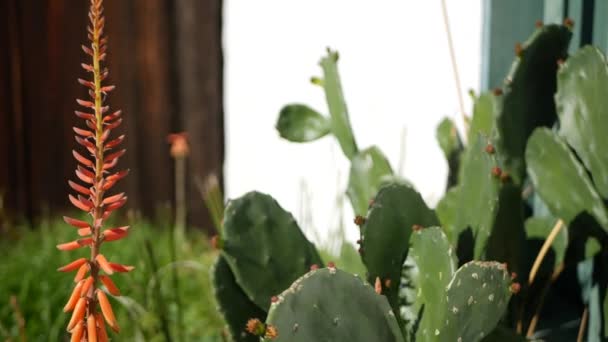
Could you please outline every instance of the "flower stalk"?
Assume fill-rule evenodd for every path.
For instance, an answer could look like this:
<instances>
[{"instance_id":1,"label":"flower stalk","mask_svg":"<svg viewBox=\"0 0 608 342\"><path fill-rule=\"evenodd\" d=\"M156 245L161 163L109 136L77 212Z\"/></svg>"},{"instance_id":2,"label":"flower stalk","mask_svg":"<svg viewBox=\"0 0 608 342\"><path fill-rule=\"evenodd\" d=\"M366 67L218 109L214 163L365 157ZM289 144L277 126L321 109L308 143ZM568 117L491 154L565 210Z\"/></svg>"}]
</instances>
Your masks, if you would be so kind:
<instances>
[{"instance_id":1,"label":"flower stalk","mask_svg":"<svg viewBox=\"0 0 608 342\"><path fill-rule=\"evenodd\" d=\"M110 262L100 252L101 243L119 240L128 235L128 226L104 229L104 224L110 214L124 205L128 199L124 193L106 195L114 185L128 174L128 170L112 172L120 157L125 153L125 149L117 149L124 139L124 135L109 141L111 131L117 128L122 122L121 111L109 112L109 106L103 106L107 96L115 87L111 85L103 85L109 74L108 69L101 65L106 60L107 40L103 35L105 20L103 13L103 0L90 0L88 36L90 44L81 47L90 60L90 64L85 63L81 65L85 71L92 74L92 80L78 79L78 82L88 88L89 100L75 100L84 110L75 112L76 116L84 120L87 128L74 127L76 142L86 150L84 154L73 149L73 156L77 161L76 176L80 182L68 181L69 185L77 194L68 196L71 203L77 208L88 214L90 221L81 220L69 217L64 217L65 222L74 227L82 238L57 245L59 250L69 251L86 247L90 247L90 259L80 258L58 269L62 272L77 271L74 281L76 284L63 311L72 313L67 329L72 335L72 341L108 341L105 324L117 333L120 329L106 294L99 286L104 285L108 292L117 297L121 293L108 276L116 272L130 272L134 267Z\"/></svg>"}]
</instances>

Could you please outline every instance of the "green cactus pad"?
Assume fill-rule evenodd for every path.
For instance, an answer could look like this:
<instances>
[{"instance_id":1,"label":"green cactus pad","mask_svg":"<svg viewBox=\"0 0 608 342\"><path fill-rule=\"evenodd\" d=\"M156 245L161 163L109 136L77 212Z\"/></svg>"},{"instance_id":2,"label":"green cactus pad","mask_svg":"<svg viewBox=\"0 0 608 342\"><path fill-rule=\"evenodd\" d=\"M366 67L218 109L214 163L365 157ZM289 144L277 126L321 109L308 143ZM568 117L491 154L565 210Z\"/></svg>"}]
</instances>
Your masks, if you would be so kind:
<instances>
[{"instance_id":1,"label":"green cactus pad","mask_svg":"<svg viewBox=\"0 0 608 342\"><path fill-rule=\"evenodd\" d=\"M547 25L536 30L532 35L522 46L521 56L517 56L505 83L503 107L497 118L498 140L497 144L501 151L502 167L510 173L517 184L521 184L525 174L525 168L524 155L527 139L537 126L551 126L556 119L554 96L556 89L557 60L566 59L571 33L565 26Z\"/></svg>"},{"instance_id":2,"label":"green cactus pad","mask_svg":"<svg viewBox=\"0 0 608 342\"><path fill-rule=\"evenodd\" d=\"M259 342L259 338L250 334L245 331L246 324L249 319L256 318L263 322L266 318L266 312L252 302L238 285L226 260L220 255L219 255L212 269L212 279L214 287L215 296L219 309L228 325L231 334L235 342Z\"/></svg>"},{"instance_id":3,"label":"green cactus pad","mask_svg":"<svg viewBox=\"0 0 608 342\"><path fill-rule=\"evenodd\" d=\"M276 128L282 138L286 139L293 142L307 142L316 140L330 133L331 129L331 123L330 119L325 117L308 106L300 104L290 104L281 109L277 123Z\"/></svg>"},{"instance_id":4,"label":"green cactus pad","mask_svg":"<svg viewBox=\"0 0 608 342\"><path fill-rule=\"evenodd\" d=\"M309 242L299 228L292 215L281 207L271 196L257 192L251 192L228 203L225 213L222 254L226 259L238 283L251 300L261 308L265 310L269 309L271 297L286 289L292 282L309 270L310 266L314 264L321 265L321 260L313 244Z\"/></svg>"},{"instance_id":5,"label":"green cactus pad","mask_svg":"<svg viewBox=\"0 0 608 342\"><path fill-rule=\"evenodd\" d=\"M526 243L526 235L524 221L523 205L521 195L521 188L511 183L507 183L500 188L497 213L494 222L491 233L484 247L483 256L483 260L490 260L504 262L509 265L509 270L521 273L521 268L524 262Z\"/></svg>"},{"instance_id":6,"label":"green cactus pad","mask_svg":"<svg viewBox=\"0 0 608 342\"><path fill-rule=\"evenodd\" d=\"M460 200L459 187L457 186L449 189L437 205L435 210L436 214L447 237L451 244L455 246L458 238L456 230L456 221L460 204L459 201Z\"/></svg>"},{"instance_id":7,"label":"green cactus pad","mask_svg":"<svg viewBox=\"0 0 608 342\"><path fill-rule=\"evenodd\" d=\"M473 113L468 134L468 139L469 143L474 142L480 134L486 136L491 136L495 126L495 119L502 107L502 102L503 96L489 92L481 94L478 98L475 99Z\"/></svg>"},{"instance_id":8,"label":"green cactus pad","mask_svg":"<svg viewBox=\"0 0 608 342\"><path fill-rule=\"evenodd\" d=\"M461 155L463 149L463 145L454 122L448 118L444 118L437 128L436 135L437 140L441 148L448 163L449 170L448 175L447 188L454 186L457 182L458 173Z\"/></svg>"},{"instance_id":9,"label":"green cactus pad","mask_svg":"<svg viewBox=\"0 0 608 342\"><path fill-rule=\"evenodd\" d=\"M351 163L348 185L347 194L351 202L355 214L363 216L366 214L370 201L376 194L381 185L391 179L393 174L392 169L387 159L377 147L373 146L358 153L352 158Z\"/></svg>"},{"instance_id":10,"label":"green cactus pad","mask_svg":"<svg viewBox=\"0 0 608 342\"><path fill-rule=\"evenodd\" d=\"M530 137L526 151L526 161L528 165L528 173L537 193L547 205L553 214L568 223L572 221L579 213L586 211L593 216L604 229L608 231L608 214L601 198L593 186L584 168L569 149L565 142L549 129L545 128L538 128Z\"/></svg>"},{"instance_id":11,"label":"green cactus pad","mask_svg":"<svg viewBox=\"0 0 608 342\"><path fill-rule=\"evenodd\" d=\"M275 327L278 333L276 338L264 341L281 342L285 341L292 342L331 341L366 342L374 341L381 342L402 342L403 338L394 315L385 297L375 293L373 289L359 278L346 272L333 268L313 270L293 283L291 287L278 296L278 300L270 308L267 323Z\"/></svg>"},{"instance_id":12,"label":"green cactus pad","mask_svg":"<svg viewBox=\"0 0 608 342\"><path fill-rule=\"evenodd\" d=\"M497 165L494 155L487 153L486 148L489 142L487 137L479 134L475 140L471 142L465 153L460 174L458 207L455 226L457 236L468 227L472 229L475 239L474 257L478 260L482 256L486 242L491 233L498 207L500 181L497 176L493 175L492 171Z\"/></svg>"},{"instance_id":13,"label":"green cactus pad","mask_svg":"<svg viewBox=\"0 0 608 342\"><path fill-rule=\"evenodd\" d=\"M368 270L368 279L372 284L378 276L383 284L383 290L395 312L399 312L399 290L401 281L402 267L408 254L408 245L413 226L418 225L426 227L439 225L433 210L429 209L418 192L409 186L398 183L390 183L380 189L370 209L365 223L362 227L362 258ZM390 287L385 286L387 279L390 279ZM398 317L401 324L405 323Z\"/></svg>"},{"instance_id":14,"label":"green cactus pad","mask_svg":"<svg viewBox=\"0 0 608 342\"><path fill-rule=\"evenodd\" d=\"M505 265L495 262L487 262L473 261L464 265L456 272L447 289L447 313L444 319L445 326L435 331L437 341L447 341L472 342L479 341L492 332L502 317L507 308L511 295L511 279Z\"/></svg>"},{"instance_id":15,"label":"green cactus pad","mask_svg":"<svg viewBox=\"0 0 608 342\"><path fill-rule=\"evenodd\" d=\"M410 240L410 254L418 268L418 288L416 302L416 307L419 308L424 305L423 312L416 335L416 342L436 341L435 330L438 324L444 316L447 305L445 291L456 269L455 255L446 236L439 227L430 227L412 233Z\"/></svg>"},{"instance_id":16,"label":"green cactus pad","mask_svg":"<svg viewBox=\"0 0 608 342\"><path fill-rule=\"evenodd\" d=\"M331 121L332 131L339 143L345 155L350 159L354 157L358 150L352 130L344 97L337 65L338 57L338 53L328 49L328 55L322 58L320 62L324 75L323 87L325 92L326 100L331 117Z\"/></svg>"},{"instance_id":17,"label":"green cactus pad","mask_svg":"<svg viewBox=\"0 0 608 342\"><path fill-rule=\"evenodd\" d=\"M585 166L592 174L594 183L600 195L604 198L608 198L608 154L606 150L605 136L608 131L608 97L606 93L608 86L608 66L605 58L601 51L594 47L588 46L581 49L567 60L560 69L558 73L558 91L555 97L560 123L560 134L575 151Z\"/></svg>"}]
</instances>

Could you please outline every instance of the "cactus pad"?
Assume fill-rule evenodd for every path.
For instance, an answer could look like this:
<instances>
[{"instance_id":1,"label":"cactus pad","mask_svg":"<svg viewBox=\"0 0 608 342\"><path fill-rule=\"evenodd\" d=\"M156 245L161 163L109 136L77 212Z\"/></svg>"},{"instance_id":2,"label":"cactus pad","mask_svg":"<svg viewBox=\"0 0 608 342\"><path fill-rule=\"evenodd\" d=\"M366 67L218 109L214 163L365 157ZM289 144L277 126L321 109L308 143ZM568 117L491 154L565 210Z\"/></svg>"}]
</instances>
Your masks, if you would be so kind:
<instances>
[{"instance_id":1,"label":"cactus pad","mask_svg":"<svg viewBox=\"0 0 608 342\"><path fill-rule=\"evenodd\" d=\"M446 306L446 289L456 269L455 255L445 235L439 227L432 227L413 232L410 241L410 254L418 268L418 288L416 302L416 307L424 307L416 335L416 342L436 341L435 331L438 323L445 314Z\"/></svg>"},{"instance_id":2,"label":"cactus pad","mask_svg":"<svg viewBox=\"0 0 608 342\"><path fill-rule=\"evenodd\" d=\"M504 169L510 173L518 185L522 183L525 172L524 152L528 138L537 126L551 126L557 119L554 98L554 94L556 90L556 75L559 59L566 59L571 33L567 27L556 25L548 25L538 28L522 46L522 51L513 64L509 75L505 83L503 107L497 118L498 145L501 150L501 160Z\"/></svg>"},{"instance_id":3,"label":"cactus pad","mask_svg":"<svg viewBox=\"0 0 608 342\"><path fill-rule=\"evenodd\" d=\"M436 332L437 340L465 342L479 341L493 331L507 308L511 295L511 279L505 265L495 262L485 262L473 261L462 266L455 274L447 289L447 313L445 317L445 327L441 330Z\"/></svg>"},{"instance_id":4,"label":"cactus pad","mask_svg":"<svg viewBox=\"0 0 608 342\"><path fill-rule=\"evenodd\" d=\"M608 66L605 58L601 51L594 47L587 46L581 49L567 60L560 69L558 73L558 91L555 97L560 124L560 134L574 150L585 166L592 173L594 185L603 198L608 198L608 155L606 151L605 135L608 130L608 121L606 117L608 113L608 97L605 92L608 87Z\"/></svg>"},{"instance_id":5,"label":"cactus pad","mask_svg":"<svg viewBox=\"0 0 608 342\"><path fill-rule=\"evenodd\" d=\"M352 157L347 193L352 205L354 211L356 215L365 215L370 201L376 194L381 185L392 178L392 170L390 165L386 158L378 148L374 146L357 153L353 158Z\"/></svg>"},{"instance_id":6,"label":"cactus pad","mask_svg":"<svg viewBox=\"0 0 608 342\"><path fill-rule=\"evenodd\" d=\"M402 267L408 254L408 245L413 226L418 225L424 227L439 225L433 210L429 209L418 192L405 184L395 183L390 183L380 189L368 213L366 222L362 227L362 258L368 269L368 279L372 284L378 276L383 286L383 290L395 312L399 312L399 300L398 296L401 281ZM400 316L398 319L402 324Z\"/></svg>"},{"instance_id":7,"label":"cactus pad","mask_svg":"<svg viewBox=\"0 0 608 342\"><path fill-rule=\"evenodd\" d=\"M279 293L289 286L292 282L309 270L310 266L314 264L321 265L321 260L313 244L309 242L299 228L292 215L281 207L273 198L268 195L257 192L250 192L240 198L230 201L226 207L225 214L222 254L226 259L239 285L253 302L265 310L269 309L271 297Z\"/></svg>"},{"instance_id":8,"label":"cactus pad","mask_svg":"<svg viewBox=\"0 0 608 342\"><path fill-rule=\"evenodd\" d=\"M219 305L219 309L228 325L231 334L234 341L239 342L259 342L259 338L250 334L245 331L246 324L249 319L256 318L262 321L266 320L266 312L252 302L238 285L235 280L229 266L223 257L219 255L212 269L212 279L214 287L216 301Z\"/></svg>"},{"instance_id":9,"label":"cactus pad","mask_svg":"<svg viewBox=\"0 0 608 342\"><path fill-rule=\"evenodd\" d=\"M608 231L608 214L601 198L593 186L585 169L570 150L564 141L547 128L538 128L530 137L526 151L526 159L528 166L528 173L536 191L550 209L554 216L561 218L567 223L571 222L580 212L587 211Z\"/></svg>"},{"instance_id":10,"label":"cactus pad","mask_svg":"<svg viewBox=\"0 0 608 342\"><path fill-rule=\"evenodd\" d=\"M290 104L281 109L277 123L276 128L281 137L293 142L307 142L316 140L330 133L331 129L331 123L330 119L325 117L308 106L300 104Z\"/></svg>"},{"instance_id":11,"label":"cactus pad","mask_svg":"<svg viewBox=\"0 0 608 342\"><path fill-rule=\"evenodd\" d=\"M449 170L448 175L447 188L449 189L457 183L460 160L463 149L463 145L454 122L448 118L444 118L437 128L436 135L437 140L441 148L448 163Z\"/></svg>"},{"instance_id":12,"label":"cactus pad","mask_svg":"<svg viewBox=\"0 0 608 342\"><path fill-rule=\"evenodd\" d=\"M322 58L319 64L323 68L324 78L323 85L327 103L331 118L332 131L339 143L345 155L350 159L354 157L358 150L350 123L347 107L345 102L341 83L337 65L338 57L338 53L328 49L328 55Z\"/></svg>"},{"instance_id":13,"label":"cactus pad","mask_svg":"<svg viewBox=\"0 0 608 342\"><path fill-rule=\"evenodd\" d=\"M491 233L498 207L500 181L493 171L497 165L495 156L485 151L490 140L485 136L479 133L475 141L471 141L465 153L462 168L460 172L459 193L459 206L456 217L456 236L468 227L472 229L475 239L475 248L474 255L477 260L481 257L487 240Z\"/></svg>"},{"instance_id":14,"label":"cactus pad","mask_svg":"<svg viewBox=\"0 0 608 342\"><path fill-rule=\"evenodd\" d=\"M311 271L293 283L290 288L284 291L272 305L269 312L267 323L275 327L278 333L277 337L267 341L278 342L342 341L355 342L402 342L403 338L394 315L385 297L375 293L373 289L359 278L346 272L333 268L327 268Z\"/></svg>"}]
</instances>

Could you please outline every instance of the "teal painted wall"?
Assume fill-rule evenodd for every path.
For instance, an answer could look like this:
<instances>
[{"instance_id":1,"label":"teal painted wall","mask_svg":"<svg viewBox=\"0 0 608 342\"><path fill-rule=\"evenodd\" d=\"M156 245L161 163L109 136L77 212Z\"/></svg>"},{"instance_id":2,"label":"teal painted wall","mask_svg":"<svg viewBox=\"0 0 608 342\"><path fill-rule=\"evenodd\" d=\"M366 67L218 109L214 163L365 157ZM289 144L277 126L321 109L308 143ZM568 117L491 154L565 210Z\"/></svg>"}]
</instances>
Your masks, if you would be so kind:
<instances>
[{"instance_id":1,"label":"teal painted wall","mask_svg":"<svg viewBox=\"0 0 608 342\"><path fill-rule=\"evenodd\" d=\"M514 58L514 47L516 43L525 41L534 29L535 22L540 19L545 23L562 23L566 17L572 18L574 22L573 35L570 47L570 52L576 51L581 45L594 44L608 54L608 0L484 0L482 17L483 23L482 42L481 91L501 86Z\"/></svg>"}]
</instances>

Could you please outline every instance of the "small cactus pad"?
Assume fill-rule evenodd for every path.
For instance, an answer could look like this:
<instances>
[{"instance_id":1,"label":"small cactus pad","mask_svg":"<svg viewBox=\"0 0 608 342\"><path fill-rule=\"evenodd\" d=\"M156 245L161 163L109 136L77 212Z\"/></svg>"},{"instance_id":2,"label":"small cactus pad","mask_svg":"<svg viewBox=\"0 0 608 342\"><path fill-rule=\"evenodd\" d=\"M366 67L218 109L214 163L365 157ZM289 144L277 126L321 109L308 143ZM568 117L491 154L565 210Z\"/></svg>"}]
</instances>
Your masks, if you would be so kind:
<instances>
[{"instance_id":1,"label":"small cactus pad","mask_svg":"<svg viewBox=\"0 0 608 342\"><path fill-rule=\"evenodd\" d=\"M331 123L330 119L322 115L308 106L300 104L290 104L281 109L277 123L276 128L282 138L286 139L293 142L307 142L316 140L330 133L331 129Z\"/></svg>"},{"instance_id":2,"label":"small cactus pad","mask_svg":"<svg viewBox=\"0 0 608 342\"><path fill-rule=\"evenodd\" d=\"M457 183L458 177L458 173L461 155L463 149L463 145L454 122L448 118L444 118L437 128L436 134L436 138L441 148L448 163L449 170L448 176L447 189L453 186Z\"/></svg>"},{"instance_id":3,"label":"small cactus pad","mask_svg":"<svg viewBox=\"0 0 608 342\"><path fill-rule=\"evenodd\" d=\"M351 202L355 214L363 216L367 213L370 199L374 197L381 185L391 178L393 171L387 159L377 147L373 146L358 153L352 158L351 163L347 194Z\"/></svg>"},{"instance_id":4,"label":"small cactus pad","mask_svg":"<svg viewBox=\"0 0 608 342\"><path fill-rule=\"evenodd\" d=\"M271 297L284 290L295 280L308 271L312 264L322 265L322 262L313 244L309 242L299 228L292 215L281 207L273 198L268 195L257 192L251 192L228 203L225 211L224 232L223 236L224 242L222 253L235 276L237 282L252 301L265 310L269 308Z\"/></svg>"},{"instance_id":5,"label":"small cactus pad","mask_svg":"<svg viewBox=\"0 0 608 342\"><path fill-rule=\"evenodd\" d=\"M571 222L579 213L586 211L593 216L604 229L608 231L608 213L601 198L594 187L585 169L570 150L566 143L553 132L546 128L538 128L530 137L526 151L526 159L528 166L528 173L537 193L547 205L554 216L562 219L567 223Z\"/></svg>"},{"instance_id":6,"label":"small cactus pad","mask_svg":"<svg viewBox=\"0 0 608 342\"><path fill-rule=\"evenodd\" d=\"M495 262L487 262L473 261L464 265L456 272L447 289L447 312L444 318L445 326L436 332L436 341L449 341L472 342L479 341L493 331L507 308L511 295L511 276L507 271L505 265Z\"/></svg>"},{"instance_id":7,"label":"small cactus pad","mask_svg":"<svg viewBox=\"0 0 608 342\"><path fill-rule=\"evenodd\" d=\"M468 134L468 142L474 142L478 135L491 136L495 126L495 119L502 107L502 96L491 92L481 93L479 97L475 99L474 105L473 114Z\"/></svg>"},{"instance_id":8,"label":"small cactus pad","mask_svg":"<svg viewBox=\"0 0 608 342\"><path fill-rule=\"evenodd\" d=\"M290 288L284 291L272 305L269 312L267 323L275 327L278 334L276 338L264 341L281 342L341 341L356 342L403 342L403 338L395 317L385 297L375 293L373 288L354 275L334 268L326 268L311 271L293 283Z\"/></svg>"},{"instance_id":9,"label":"small cactus pad","mask_svg":"<svg viewBox=\"0 0 608 342\"><path fill-rule=\"evenodd\" d=\"M522 199L520 187L510 183L501 185L499 193L498 208L491 233L487 240L483 250L483 260L492 260L502 262L506 262L509 266L510 271L521 273L521 268L525 257L526 237L524 222L524 216Z\"/></svg>"},{"instance_id":10,"label":"small cactus pad","mask_svg":"<svg viewBox=\"0 0 608 342\"><path fill-rule=\"evenodd\" d=\"M436 214L447 237L451 244L455 246L458 238L455 226L459 208L460 207L459 186L456 186L449 189L437 205L435 210Z\"/></svg>"},{"instance_id":11,"label":"small cactus pad","mask_svg":"<svg viewBox=\"0 0 608 342\"><path fill-rule=\"evenodd\" d=\"M456 236L466 229L471 228L475 237L475 246L474 255L477 260L481 257L487 240L491 233L498 207L500 181L493 173L493 169L497 168L495 155L487 153L488 138L479 133L475 140L470 142L464 156L460 173L458 209L454 226L456 227Z\"/></svg>"},{"instance_id":12,"label":"small cactus pad","mask_svg":"<svg viewBox=\"0 0 608 342\"><path fill-rule=\"evenodd\" d=\"M608 132L608 97L605 92L608 87L608 67L605 56L595 47L588 46L582 48L572 56L563 64L558 73L558 91L555 97L558 115L560 120L560 134L574 150L585 166L592 174L594 184L602 198L608 198L608 153L606 153L606 132Z\"/></svg>"},{"instance_id":13,"label":"small cactus pad","mask_svg":"<svg viewBox=\"0 0 608 342\"><path fill-rule=\"evenodd\" d=\"M323 70L324 78L323 86L325 93L327 103L331 118L332 132L337 139L345 155L350 159L354 157L358 150L349 120L348 112L343 93L337 64L338 58L338 52L329 50L326 57L323 57L319 63Z\"/></svg>"},{"instance_id":14,"label":"small cactus pad","mask_svg":"<svg viewBox=\"0 0 608 342\"><path fill-rule=\"evenodd\" d=\"M257 318L263 322L266 317L266 312L252 302L238 285L235 280L229 266L224 258L220 255L212 269L212 279L214 287L215 296L219 309L228 325L232 337L235 342L259 342L259 337L249 334L244 330L249 319Z\"/></svg>"},{"instance_id":15,"label":"small cactus pad","mask_svg":"<svg viewBox=\"0 0 608 342\"><path fill-rule=\"evenodd\" d=\"M399 302L398 295L401 281L402 267L408 254L408 246L412 229L414 225L426 227L439 225L433 210L429 209L419 193L408 185L397 183L390 183L380 189L370 209L366 222L362 228L362 246L365 252L361 257L368 268L368 281L373 284L378 276L383 284L389 278L392 286L383 290L395 312L399 312ZM401 317L397 317L402 325Z\"/></svg>"},{"instance_id":16,"label":"small cactus pad","mask_svg":"<svg viewBox=\"0 0 608 342\"><path fill-rule=\"evenodd\" d=\"M503 105L497 119L498 146L501 153L501 161L505 170L511 174L517 184L521 184L525 175L524 153L528 137L537 126L551 126L556 119L554 96L556 89L556 74L558 66L557 61L566 57L571 34L570 30L566 26L552 25L539 27L521 47L521 54L517 56L505 83Z\"/></svg>"},{"instance_id":17,"label":"small cactus pad","mask_svg":"<svg viewBox=\"0 0 608 342\"><path fill-rule=\"evenodd\" d=\"M447 305L445 291L456 269L455 253L449 243L446 236L439 227L432 227L413 232L410 241L410 254L418 268L418 275L417 280L418 288L416 302L416 307L424 307L423 312L416 335L416 342L433 341L437 340L435 332L439 318L444 317Z\"/></svg>"}]
</instances>

